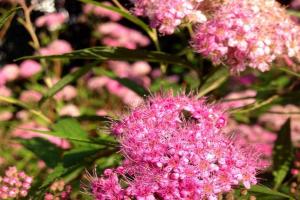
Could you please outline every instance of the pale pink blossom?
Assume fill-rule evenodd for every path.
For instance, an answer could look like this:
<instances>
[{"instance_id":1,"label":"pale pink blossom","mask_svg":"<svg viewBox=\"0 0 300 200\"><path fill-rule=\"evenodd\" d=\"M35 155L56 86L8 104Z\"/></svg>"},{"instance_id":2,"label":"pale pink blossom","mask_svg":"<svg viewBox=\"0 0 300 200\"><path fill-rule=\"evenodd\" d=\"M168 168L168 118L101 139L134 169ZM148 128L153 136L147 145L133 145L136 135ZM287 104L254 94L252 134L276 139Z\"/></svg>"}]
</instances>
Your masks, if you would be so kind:
<instances>
[{"instance_id":1,"label":"pale pink blossom","mask_svg":"<svg viewBox=\"0 0 300 200\"><path fill-rule=\"evenodd\" d=\"M86 14L94 14L95 16L102 17L106 17L110 19L112 21L118 21L123 17L116 12L112 11L111 11L107 9L97 6L95 6L91 4L85 4L83 8L83 12ZM103 4L108 6L112 6L113 5L109 2L102 2Z\"/></svg>"},{"instance_id":2,"label":"pale pink blossom","mask_svg":"<svg viewBox=\"0 0 300 200\"><path fill-rule=\"evenodd\" d=\"M3 68L1 70L1 74L2 72L4 76L7 81L12 81L17 79L19 75L19 67L15 64L10 64L3 66Z\"/></svg>"},{"instance_id":3,"label":"pale pink blossom","mask_svg":"<svg viewBox=\"0 0 300 200\"><path fill-rule=\"evenodd\" d=\"M40 49L39 53L42 55L46 56L51 55L58 55L71 52L73 50L72 47L69 42L68 42L64 40L55 40L46 47Z\"/></svg>"},{"instance_id":4,"label":"pale pink blossom","mask_svg":"<svg viewBox=\"0 0 300 200\"><path fill-rule=\"evenodd\" d=\"M99 116L107 116L108 114L108 112L107 111L103 109L100 109L96 111L96 115Z\"/></svg>"},{"instance_id":5,"label":"pale pink blossom","mask_svg":"<svg viewBox=\"0 0 300 200\"><path fill-rule=\"evenodd\" d=\"M80 111L76 105L72 104L68 104L66 105L60 109L59 114L61 116L70 116L75 117L80 116Z\"/></svg>"},{"instance_id":6,"label":"pale pink blossom","mask_svg":"<svg viewBox=\"0 0 300 200\"><path fill-rule=\"evenodd\" d=\"M22 92L19 98L21 101L26 102L37 102L42 98L42 94L36 91L32 90L26 90Z\"/></svg>"},{"instance_id":7,"label":"pale pink blossom","mask_svg":"<svg viewBox=\"0 0 300 200\"><path fill-rule=\"evenodd\" d=\"M102 88L102 87L106 85L109 80L109 78L105 77L92 77L94 78L90 78L87 83L87 87L91 90L98 90Z\"/></svg>"},{"instance_id":8,"label":"pale pink blossom","mask_svg":"<svg viewBox=\"0 0 300 200\"><path fill-rule=\"evenodd\" d=\"M56 13L49 13L39 17L36 19L35 24L37 27L41 27L45 26L51 31L53 31L60 28L68 19L69 17L67 12L60 12Z\"/></svg>"},{"instance_id":9,"label":"pale pink blossom","mask_svg":"<svg viewBox=\"0 0 300 200\"><path fill-rule=\"evenodd\" d=\"M75 87L70 85L68 85L66 86L53 97L58 100L62 100L69 101L73 99L77 96L77 91Z\"/></svg>"},{"instance_id":10,"label":"pale pink blossom","mask_svg":"<svg viewBox=\"0 0 300 200\"><path fill-rule=\"evenodd\" d=\"M130 49L135 49L139 47L143 47L148 45L151 41L145 36L139 32L133 29L128 28L117 23L113 22L107 22L109 23L104 23L99 25L98 27L98 31L103 35L102 40L101 38L102 43L108 46L119 47L124 47Z\"/></svg>"},{"instance_id":11,"label":"pale pink blossom","mask_svg":"<svg viewBox=\"0 0 300 200\"><path fill-rule=\"evenodd\" d=\"M5 86L0 86L0 96L9 97L12 95L12 91L8 88Z\"/></svg>"},{"instance_id":12,"label":"pale pink blossom","mask_svg":"<svg viewBox=\"0 0 300 200\"><path fill-rule=\"evenodd\" d=\"M41 65L37 62L33 60L27 60L23 61L20 65L20 76L24 78L29 78L38 73L42 70L42 69Z\"/></svg>"},{"instance_id":13,"label":"pale pink blossom","mask_svg":"<svg viewBox=\"0 0 300 200\"><path fill-rule=\"evenodd\" d=\"M10 120L13 116L13 113L9 111L3 111L5 112L0 112L0 121L6 121Z\"/></svg>"}]
</instances>

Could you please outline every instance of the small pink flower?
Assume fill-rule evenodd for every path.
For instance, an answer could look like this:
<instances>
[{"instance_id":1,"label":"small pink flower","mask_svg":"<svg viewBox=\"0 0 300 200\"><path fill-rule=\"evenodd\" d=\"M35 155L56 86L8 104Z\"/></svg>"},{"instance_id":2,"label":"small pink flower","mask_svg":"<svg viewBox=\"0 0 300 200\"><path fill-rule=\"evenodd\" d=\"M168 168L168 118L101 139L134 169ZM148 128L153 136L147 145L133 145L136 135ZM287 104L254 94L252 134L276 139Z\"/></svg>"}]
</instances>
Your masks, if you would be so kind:
<instances>
[{"instance_id":1,"label":"small pink flower","mask_svg":"<svg viewBox=\"0 0 300 200\"><path fill-rule=\"evenodd\" d=\"M19 75L19 67L17 65L13 64L7 64L9 65L5 65L1 70L3 74L4 75L6 80L8 81L12 81L17 79Z\"/></svg>"},{"instance_id":2,"label":"small pink flower","mask_svg":"<svg viewBox=\"0 0 300 200\"><path fill-rule=\"evenodd\" d=\"M49 55L58 55L71 52L73 50L71 46L67 41L63 40L55 40L46 47L45 48L41 48L39 53L42 55L46 56Z\"/></svg>"},{"instance_id":3,"label":"small pink flower","mask_svg":"<svg viewBox=\"0 0 300 200\"><path fill-rule=\"evenodd\" d=\"M9 97L12 95L12 91L8 88L4 86L0 86L0 96Z\"/></svg>"},{"instance_id":4,"label":"small pink flower","mask_svg":"<svg viewBox=\"0 0 300 200\"><path fill-rule=\"evenodd\" d=\"M91 4L85 4L84 9L83 7L83 11L85 14L89 14L91 13L95 15L96 16L102 17L106 17L110 19L112 21L118 21L123 17L117 13L104 8L98 7L100 6L95 6ZM103 2L103 4L108 6L112 6L113 5L109 2Z\"/></svg>"},{"instance_id":5,"label":"small pink flower","mask_svg":"<svg viewBox=\"0 0 300 200\"><path fill-rule=\"evenodd\" d=\"M42 98L42 94L36 91L32 90L25 90L27 91L23 91L20 96L20 100L26 102L37 102Z\"/></svg>"},{"instance_id":6,"label":"small pink flower","mask_svg":"<svg viewBox=\"0 0 300 200\"><path fill-rule=\"evenodd\" d=\"M0 112L0 121L6 121L10 120L13 116L12 112L8 111L3 111L5 112Z\"/></svg>"},{"instance_id":7,"label":"small pink flower","mask_svg":"<svg viewBox=\"0 0 300 200\"><path fill-rule=\"evenodd\" d=\"M37 62L33 60L27 60L23 61L20 65L20 76L24 78L29 78L38 73L42 70L42 69L41 65Z\"/></svg>"},{"instance_id":8,"label":"small pink flower","mask_svg":"<svg viewBox=\"0 0 300 200\"><path fill-rule=\"evenodd\" d=\"M70 101L70 100L74 99L77 95L77 91L75 87L70 85L65 86L61 91L60 91L55 95L55 99L60 100Z\"/></svg>"},{"instance_id":9,"label":"small pink flower","mask_svg":"<svg viewBox=\"0 0 300 200\"><path fill-rule=\"evenodd\" d=\"M59 115L62 116L71 116L75 117L80 116L80 111L77 106L76 106L73 104L69 104L67 105L60 109L62 110L59 111Z\"/></svg>"},{"instance_id":10,"label":"small pink flower","mask_svg":"<svg viewBox=\"0 0 300 200\"><path fill-rule=\"evenodd\" d=\"M109 79L106 77L92 77L94 78L90 78L88 81L87 85L88 85L87 87L91 90L98 90L100 89L107 84L108 81L109 83Z\"/></svg>"},{"instance_id":11,"label":"small pink flower","mask_svg":"<svg viewBox=\"0 0 300 200\"><path fill-rule=\"evenodd\" d=\"M61 12L57 13L49 13L42 16L36 19L35 24L37 27L41 27L45 26L51 31L53 31L59 28L67 21L69 17L67 12Z\"/></svg>"}]
</instances>

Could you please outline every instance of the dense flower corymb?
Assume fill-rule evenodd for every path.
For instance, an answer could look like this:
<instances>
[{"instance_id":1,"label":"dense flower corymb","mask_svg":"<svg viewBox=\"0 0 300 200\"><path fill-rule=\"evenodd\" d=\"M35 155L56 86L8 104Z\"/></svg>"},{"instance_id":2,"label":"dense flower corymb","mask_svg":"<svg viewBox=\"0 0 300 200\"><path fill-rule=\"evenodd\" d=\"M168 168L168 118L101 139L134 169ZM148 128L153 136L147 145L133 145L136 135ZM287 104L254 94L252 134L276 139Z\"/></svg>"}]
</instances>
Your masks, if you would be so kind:
<instances>
[{"instance_id":1,"label":"dense flower corymb","mask_svg":"<svg viewBox=\"0 0 300 200\"><path fill-rule=\"evenodd\" d=\"M204 23L199 25L193 40L194 48L200 53L212 59L215 64L223 63L229 66L233 72L237 72L244 71L247 66L264 71L269 70L271 62L277 58L286 55L290 57L299 57L300 42L299 38L300 28L290 19L285 10L274 0L233 0L221 6L215 13L213 18Z\"/></svg>"},{"instance_id":2,"label":"dense flower corymb","mask_svg":"<svg viewBox=\"0 0 300 200\"><path fill-rule=\"evenodd\" d=\"M125 158L123 165L115 170L107 169L103 177L92 180L92 193L97 200L125 198L147 199L151 200L158 199L170 200L177 199L204 199L215 200L219 194L230 191L233 186L242 183L247 188L257 183L256 173L262 166L259 160L258 153L240 146L223 134L222 130L226 123L226 117L218 105L207 105L203 99L199 100L194 97L182 95L177 96L166 95L149 98L147 102L135 109L127 116L112 125L112 129L121 144L121 151ZM122 187L119 181L122 176L128 187Z\"/></svg>"},{"instance_id":3,"label":"dense flower corymb","mask_svg":"<svg viewBox=\"0 0 300 200\"><path fill-rule=\"evenodd\" d=\"M148 0L132 0L135 6L134 9L134 13L139 16L145 16L149 18L151 26L155 28L158 28L161 33L166 34L172 34L178 25L179 26L185 20L194 22L195 23L201 23L206 21L206 17L204 13L202 13L200 9L200 5L202 4L203 0Z\"/></svg>"},{"instance_id":4,"label":"dense flower corymb","mask_svg":"<svg viewBox=\"0 0 300 200\"><path fill-rule=\"evenodd\" d=\"M5 176L3 177L0 176L0 199L12 199L16 198L17 199L27 196L29 188L31 187L32 179L33 178L27 175L22 171L20 172L17 171L16 167L9 167L5 172Z\"/></svg>"}]
</instances>

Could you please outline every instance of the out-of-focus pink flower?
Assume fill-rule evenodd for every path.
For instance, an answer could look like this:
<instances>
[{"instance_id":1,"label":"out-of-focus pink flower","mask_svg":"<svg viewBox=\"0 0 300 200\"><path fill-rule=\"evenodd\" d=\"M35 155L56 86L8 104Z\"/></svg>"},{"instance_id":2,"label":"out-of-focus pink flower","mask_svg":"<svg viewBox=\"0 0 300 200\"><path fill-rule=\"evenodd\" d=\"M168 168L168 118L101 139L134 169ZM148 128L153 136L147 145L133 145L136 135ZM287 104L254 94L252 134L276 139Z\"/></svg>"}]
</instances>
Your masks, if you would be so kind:
<instances>
[{"instance_id":1,"label":"out-of-focus pink flower","mask_svg":"<svg viewBox=\"0 0 300 200\"><path fill-rule=\"evenodd\" d=\"M3 73L3 75L7 81L12 81L17 79L19 75L19 67L15 64L10 64L3 66L3 68L1 69L1 73Z\"/></svg>"},{"instance_id":2,"label":"out-of-focus pink flower","mask_svg":"<svg viewBox=\"0 0 300 200\"><path fill-rule=\"evenodd\" d=\"M2 177L0 175L0 199L17 199L26 197L31 186L32 182L32 177L29 176L22 171L19 172L16 167L10 167L5 171L5 175Z\"/></svg>"},{"instance_id":3,"label":"out-of-focus pink flower","mask_svg":"<svg viewBox=\"0 0 300 200\"><path fill-rule=\"evenodd\" d=\"M150 40L139 32L135 30L127 28L117 23L111 22L107 22L109 23L104 23L99 25L98 27L98 31L104 36L102 39L102 43L109 46L118 47L124 47L130 49L135 49L140 46L142 47L147 46L150 42Z\"/></svg>"},{"instance_id":4,"label":"out-of-focus pink flower","mask_svg":"<svg viewBox=\"0 0 300 200\"><path fill-rule=\"evenodd\" d=\"M33 60L27 60L23 61L20 65L20 76L24 78L29 78L34 75L40 72L42 68L40 64L37 62Z\"/></svg>"},{"instance_id":5,"label":"out-of-focus pink flower","mask_svg":"<svg viewBox=\"0 0 300 200\"><path fill-rule=\"evenodd\" d=\"M5 121L10 120L13 116L12 112L8 111L3 111L5 112L0 112L0 121Z\"/></svg>"},{"instance_id":6,"label":"out-of-focus pink flower","mask_svg":"<svg viewBox=\"0 0 300 200\"><path fill-rule=\"evenodd\" d=\"M12 93L10 89L4 86L0 86L0 96L9 97L13 94Z\"/></svg>"},{"instance_id":7,"label":"out-of-focus pink flower","mask_svg":"<svg viewBox=\"0 0 300 200\"><path fill-rule=\"evenodd\" d=\"M18 137L25 139L30 139L36 137L44 138L48 140L50 142L63 149L68 149L70 148L70 144L67 140L57 137L49 135L39 133L31 131L32 130L44 131L48 131L48 129L37 124L38 123L32 122L27 122L18 126L12 133L13 136Z\"/></svg>"},{"instance_id":8,"label":"out-of-focus pink flower","mask_svg":"<svg viewBox=\"0 0 300 200\"><path fill-rule=\"evenodd\" d=\"M67 12L60 12L56 13L52 13L46 14L36 19L35 24L37 27L41 27L45 26L51 31L53 31L59 28L63 25L63 23L67 21L69 17Z\"/></svg>"},{"instance_id":9,"label":"out-of-focus pink flower","mask_svg":"<svg viewBox=\"0 0 300 200\"><path fill-rule=\"evenodd\" d=\"M29 119L29 115L28 111L22 110L18 112L17 111L16 117L22 121L27 121Z\"/></svg>"},{"instance_id":10,"label":"out-of-focus pink flower","mask_svg":"<svg viewBox=\"0 0 300 200\"><path fill-rule=\"evenodd\" d=\"M75 87L70 85L65 86L61 91L60 91L55 95L55 99L60 100L70 101L70 100L74 99L77 95L77 91Z\"/></svg>"},{"instance_id":11,"label":"out-of-focus pink flower","mask_svg":"<svg viewBox=\"0 0 300 200\"><path fill-rule=\"evenodd\" d=\"M46 47L40 49L39 53L42 55L46 56L49 55L58 55L71 52L73 50L71 46L67 41L63 40L55 40Z\"/></svg>"},{"instance_id":12,"label":"out-of-focus pink flower","mask_svg":"<svg viewBox=\"0 0 300 200\"><path fill-rule=\"evenodd\" d=\"M264 124L269 128L274 131L278 131L286 121L289 117L291 120L291 134L292 140L295 146L299 147L300 145L300 108L294 105L289 105L283 106L279 105L275 105L268 111L271 113L266 113L262 115L259 119L260 123Z\"/></svg>"},{"instance_id":13,"label":"out-of-focus pink flower","mask_svg":"<svg viewBox=\"0 0 300 200\"><path fill-rule=\"evenodd\" d=\"M96 115L101 116L106 116L108 114L106 110L102 109L98 109L100 110L97 110Z\"/></svg>"},{"instance_id":14,"label":"out-of-focus pink flower","mask_svg":"<svg viewBox=\"0 0 300 200\"><path fill-rule=\"evenodd\" d=\"M300 0L293 0L290 6L292 7L290 8L296 9L300 9Z\"/></svg>"},{"instance_id":15,"label":"out-of-focus pink flower","mask_svg":"<svg viewBox=\"0 0 300 200\"><path fill-rule=\"evenodd\" d=\"M98 90L102 88L102 87L106 85L109 80L109 78L105 77L94 77L89 79L87 84L89 89L92 90Z\"/></svg>"},{"instance_id":16,"label":"out-of-focus pink flower","mask_svg":"<svg viewBox=\"0 0 300 200\"><path fill-rule=\"evenodd\" d=\"M258 125L253 125L239 124L232 120L229 120L228 127L227 125L226 132L235 134L236 138L240 144L240 145L245 146L252 145L261 153L263 158L268 162L271 160L272 152L274 143L277 137L277 135L276 134L266 130L260 126Z\"/></svg>"},{"instance_id":17,"label":"out-of-focus pink flower","mask_svg":"<svg viewBox=\"0 0 300 200\"><path fill-rule=\"evenodd\" d=\"M250 1L234 0L226 3L219 8L211 19L204 23L199 25L193 40L193 44L196 51L211 59L216 64L224 63L230 67L232 72L237 73L243 71L248 67L257 69L263 72L269 70L272 62L277 58L282 58L283 55L287 55L290 57L300 58L299 49L300 51L300 28L290 18L285 9L281 7L279 3L274 0L264 1L266 0L254 0Z\"/></svg>"},{"instance_id":18,"label":"out-of-focus pink flower","mask_svg":"<svg viewBox=\"0 0 300 200\"><path fill-rule=\"evenodd\" d=\"M32 90L25 90L27 91L23 91L20 96L20 100L26 102L37 102L42 98L42 94L36 91Z\"/></svg>"},{"instance_id":19,"label":"out-of-focus pink flower","mask_svg":"<svg viewBox=\"0 0 300 200\"><path fill-rule=\"evenodd\" d=\"M101 7L92 5L93 4L85 4L83 8L83 12L86 14L90 14L91 13L95 15L95 16L102 17L106 17L110 19L112 21L117 21L121 19L123 17L117 13ZM103 4L108 6L112 6L113 5L109 2L102 2Z\"/></svg>"},{"instance_id":20,"label":"out-of-focus pink flower","mask_svg":"<svg viewBox=\"0 0 300 200\"><path fill-rule=\"evenodd\" d=\"M130 114L123 117L118 121L112 124L112 132L117 138L121 145L121 153L125 158L121 166L116 169L106 169L103 176L91 180L91 190L94 198L98 200L107 198L112 199L116 197L120 199L146 199L153 200L157 197L164 199L207 199L214 200L218 199L218 195L229 191L235 186L241 184L248 188L257 183L256 173L263 168L262 164L259 158L259 152L248 147L243 147L225 135L222 131L226 125L227 118L220 106L216 105L207 105L204 99L198 99L192 96L167 94L165 95L152 97L140 106L132 110ZM127 183L127 187L121 184L123 177ZM183 113L188 113L190 117L185 117Z\"/></svg>"},{"instance_id":21,"label":"out-of-focus pink flower","mask_svg":"<svg viewBox=\"0 0 300 200\"><path fill-rule=\"evenodd\" d=\"M138 61L140 62L136 62L132 64L131 68L132 72L131 73L135 76L143 76L149 74L151 71L151 65L150 67L149 63L142 61Z\"/></svg>"},{"instance_id":22,"label":"out-of-focus pink flower","mask_svg":"<svg viewBox=\"0 0 300 200\"><path fill-rule=\"evenodd\" d=\"M59 112L59 115L62 116L71 116L75 117L80 116L80 111L77 106L76 106L73 104L70 104L66 105L62 108L61 109Z\"/></svg>"},{"instance_id":23,"label":"out-of-focus pink flower","mask_svg":"<svg viewBox=\"0 0 300 200\"><path fill-rule=\"evenodd\" d=\"M228 109L243 107L249 105L253 103L255 103L256 99L255 100L256 92L257 91L251 90L244 90L246 91L234 92L233 92L229 94L224 98L225 100L225 102L221 104Z\"/></svg>"}]
</instances>

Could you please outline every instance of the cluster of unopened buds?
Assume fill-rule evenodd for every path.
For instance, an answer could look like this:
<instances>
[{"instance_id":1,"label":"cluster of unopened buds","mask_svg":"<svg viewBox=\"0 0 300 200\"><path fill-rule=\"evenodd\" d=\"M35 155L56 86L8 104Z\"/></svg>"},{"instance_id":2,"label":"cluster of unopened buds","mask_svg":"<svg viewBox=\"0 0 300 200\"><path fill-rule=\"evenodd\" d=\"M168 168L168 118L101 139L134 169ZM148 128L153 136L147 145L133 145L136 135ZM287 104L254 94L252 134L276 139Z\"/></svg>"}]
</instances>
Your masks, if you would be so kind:
<instances>
[{"instance_id":1,"label":"cluster of unopened buds","mask_svg":"<svg viewBox=\"0 0 300 200\"><path fill-rule=\"evenodd\" d=\"M257 172L265 167L262 163L259 154L255 149L243 147L238 143L227 137L223 130L227 122L227 118L220 106L207 104L204 99L198 99L192 96L167 94L149 98L144 104L132 110L130 114L124 117L118 122L112 124L112 132L117 138L121 145L121 153L125 158L121 166L115 169L107 169L101 177L94 177L91 181L91 192L96 200L115 199L147 199L151 200L160 199L170 200L175 199L200 199L217 200L218 196L231 191L232 187L242 184L248 189L257 182L256 176Z\"/></svg>"},{"instance_id":2,"label":"cluster of unopened buds","mask_svg":"<svg viewBox=\"0 0 300 200\"><path fill-rule=\"evenodd\" d=\"M70 200L70 196L72 189L73 188L69 185L66 185L64 181L62 180L61 180L54 182L50 187L50 191L45 194L44 200Z\"/></svg>"},{"instance_id":3,"label":"cluster of unopened buds","mask_svg":"<svg viewBox=\"0 0 300 200\"><path fill-rule=\"evenodd\" d=\"M32 182L32 177L29 176L22 171L19 172L16 167L10 167L5 171L5 175L2 177L0 177L0 199L9 199L26 197L31 186Z\"/></svg>"}]
</instances>

